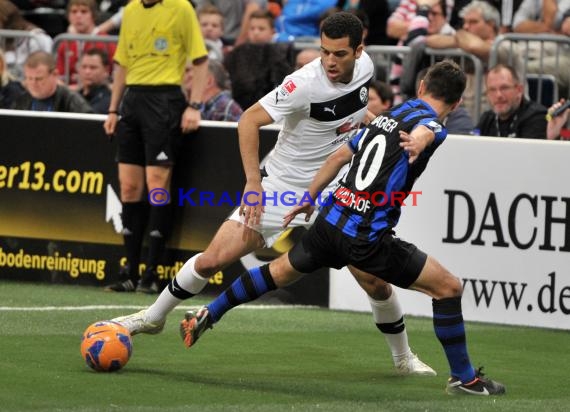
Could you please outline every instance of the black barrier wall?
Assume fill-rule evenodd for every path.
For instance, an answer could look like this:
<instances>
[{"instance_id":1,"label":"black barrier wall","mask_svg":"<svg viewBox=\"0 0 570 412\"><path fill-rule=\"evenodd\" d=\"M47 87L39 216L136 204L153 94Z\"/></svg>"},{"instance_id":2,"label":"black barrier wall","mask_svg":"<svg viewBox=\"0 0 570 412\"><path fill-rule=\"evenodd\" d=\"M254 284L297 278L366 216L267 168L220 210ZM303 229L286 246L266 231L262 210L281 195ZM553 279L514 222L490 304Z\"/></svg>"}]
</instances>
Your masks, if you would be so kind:
<instances>
[{"instance_id":1,"label":"black barrier wall","mask_svg":"<svg viewBox=\"0 0 570 412\"><path fill-rule=\"evenodd\" d=\"M124 258L122 246L119 189L115 162L116 142L107 138L102 129L103 117L94 115L48 114L40 116L36 113L0 111L0 139L2 143L0 154L0 278L96 285L103 285L116 281L119 266ZM188 258L205 248L217 229L239 200L245 183L235 124L205 122L198 132L186 136L175 170L175 176L170 193L176 225L169 246L159 270L163 284L170 280ZM328 306L328 270L309 276L274 296L283 301ZM205 292L219 293L240 275L246 265L269 260L277 256L277 250L263 249L238 262L212 278ZM266 129L261 132L260 152L263 156L270 151L276 141L277 129ZM300 234L297 229L275 247L280 251L287 249Z\"/></svg>"}]
</instances>

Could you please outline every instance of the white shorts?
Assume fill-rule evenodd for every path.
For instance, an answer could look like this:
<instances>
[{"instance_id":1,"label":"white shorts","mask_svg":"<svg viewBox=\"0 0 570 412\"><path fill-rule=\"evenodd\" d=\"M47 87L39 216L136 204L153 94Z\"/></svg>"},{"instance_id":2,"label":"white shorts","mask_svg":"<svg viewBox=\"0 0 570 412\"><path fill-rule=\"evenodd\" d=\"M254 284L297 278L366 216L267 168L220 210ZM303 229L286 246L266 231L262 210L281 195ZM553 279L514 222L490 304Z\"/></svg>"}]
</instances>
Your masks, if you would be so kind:
<instances>
[{"instance_id":1,"label":"white shorts","mask_svg":"<svg viewBox=\"0 0 570 412\"><path fill-rule=\"evenodd\" d=\"M263 178L262 183L263 189L266 194L265 211L260 220L260 224L247 226L261 234L265 242L265 247L271 247L279 237L286 229L283 228L283 217L305 196L307 192L307 188L297 188L290 186L286 186L269 176ZM313 224L318 214L316 210L311 217L310 222L305 222L305 215L299 215L289 224L288 228L300 226L308 227ZM244 217L239 214L239 208L236 208L228 218L230 220L237 221L244 224ZM323 201L327 199L322 194Z\"/></svg>"}]
</instances>

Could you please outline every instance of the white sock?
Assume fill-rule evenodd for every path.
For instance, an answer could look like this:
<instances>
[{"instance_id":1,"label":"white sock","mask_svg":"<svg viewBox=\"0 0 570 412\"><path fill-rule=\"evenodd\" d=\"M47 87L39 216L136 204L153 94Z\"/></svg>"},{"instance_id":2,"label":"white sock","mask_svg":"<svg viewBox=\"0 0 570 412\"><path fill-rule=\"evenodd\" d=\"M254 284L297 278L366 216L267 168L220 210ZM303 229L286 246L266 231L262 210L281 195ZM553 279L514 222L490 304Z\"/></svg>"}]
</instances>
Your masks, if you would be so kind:
<instances>
[{"instance_id":1,"label":"white sock","mask_svg":"<svg viewBox=\"0 0 570 412\"><path fill-rule=\"evenodd\" d=\"M194 267L197 259L201 253L195 255L186 262L176 275L175 278L177 285L185 291L195 294L200 293L207 283L209 279L201 276L197 273ZM183 300L176 297L170 292L170 284L161 293L154 303L146 310L145 317L145 321L153 323L163 321L170 312Z\"/></svg>"},{"instance_id":2,"label":"white sock","mask_svg":"<svg viewBox=\"0 0 570 412\"><path fill-rule=\"evenodd\" d=\"M386 300L382 301L369 298L375 323L378 325L394 323L402 319L403 323L403 313L394 289L392 289L392 295ZM405 327L400 333L390 333L382 332L390 348L394 361L396 361L405 356L411 352L408 342L407 333Z\"/></svg>"}]
</instances>

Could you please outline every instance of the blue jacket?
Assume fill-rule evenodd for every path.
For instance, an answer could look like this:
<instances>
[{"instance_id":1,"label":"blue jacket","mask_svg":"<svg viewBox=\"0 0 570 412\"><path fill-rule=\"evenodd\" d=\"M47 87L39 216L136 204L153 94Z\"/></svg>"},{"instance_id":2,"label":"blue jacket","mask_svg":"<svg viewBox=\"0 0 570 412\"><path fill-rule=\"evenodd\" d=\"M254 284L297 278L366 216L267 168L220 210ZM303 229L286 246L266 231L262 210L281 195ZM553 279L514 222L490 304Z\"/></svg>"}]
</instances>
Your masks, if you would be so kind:
<instances>
[{"instance_id":1,"label":"blue jacket","mask_svg":"<svg viewBox=\"0 0 570 412\"><path fill-rule=\"evenodd\" d=\"M278 33L277 40L289 41L294 40L295 37L319 37L319 21L322 14L328 9L336 6L337 0L288 0L286 4L283 8L281 16L276 21L276 29Z\"/></svg>"}]
</instances>

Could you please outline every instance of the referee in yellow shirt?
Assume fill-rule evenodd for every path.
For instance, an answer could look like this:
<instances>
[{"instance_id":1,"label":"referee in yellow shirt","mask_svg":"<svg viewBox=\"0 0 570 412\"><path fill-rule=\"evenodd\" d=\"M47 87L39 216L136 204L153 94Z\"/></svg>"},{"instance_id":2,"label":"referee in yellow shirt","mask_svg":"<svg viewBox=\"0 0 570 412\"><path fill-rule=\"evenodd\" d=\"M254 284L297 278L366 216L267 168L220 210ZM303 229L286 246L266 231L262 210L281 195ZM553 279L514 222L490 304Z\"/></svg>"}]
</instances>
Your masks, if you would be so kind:
<instances>
[{"instance_id":1,"label":"referee in yellow shirt","mask_svg":"<svg viewBox=\"0 0 570 412\"><path fill-rule=\"evenodd\" d=\"M120 32L118 45L114 58L116 63L111 100L104 128L108 135L116 134L118 141L118 152L117 156L122 207L123 234L127 260L127 264L121 267L120 282L105 287L109 291L155 293L159 292L156 267L164 249L170 230L170 218L172 214L168 206L148 205L143 198L145 183L149 193L156 193L160 189L169 190L175 156L183 134L198 129L201 118L202 97L207 75L207 52L194 9L188 0L133 0L126 6ZM182 94L181 83L187 60L192 62L194 79L191 94L188 99ZM139 281L139 267L145 228L149 231L149 248L145 271Z\"/></svg>"}]
</instances>

